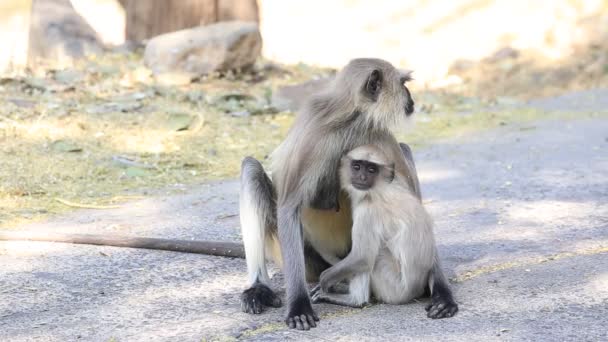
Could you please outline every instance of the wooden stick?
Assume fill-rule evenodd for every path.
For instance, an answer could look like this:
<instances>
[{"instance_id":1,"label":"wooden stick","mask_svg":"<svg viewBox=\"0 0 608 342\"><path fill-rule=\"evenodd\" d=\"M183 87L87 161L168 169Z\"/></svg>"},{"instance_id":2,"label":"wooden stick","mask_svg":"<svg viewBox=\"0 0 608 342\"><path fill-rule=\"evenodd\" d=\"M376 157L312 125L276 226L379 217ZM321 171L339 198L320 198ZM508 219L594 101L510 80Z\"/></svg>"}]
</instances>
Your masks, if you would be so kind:
<instances>
[{"instance_id":1,"label":"wooden stick","mask_svg":"<svg viewBox=\"0 0 608 342\"><path fill-rule=\"evenodd\" d=\"M95 209L111 209L120 208L120 206L116 205L103 205L83 204L73 202L60 198L55 198L55 200L65 205L72 207L80 208Z\"/></svg>"}]
</instances>

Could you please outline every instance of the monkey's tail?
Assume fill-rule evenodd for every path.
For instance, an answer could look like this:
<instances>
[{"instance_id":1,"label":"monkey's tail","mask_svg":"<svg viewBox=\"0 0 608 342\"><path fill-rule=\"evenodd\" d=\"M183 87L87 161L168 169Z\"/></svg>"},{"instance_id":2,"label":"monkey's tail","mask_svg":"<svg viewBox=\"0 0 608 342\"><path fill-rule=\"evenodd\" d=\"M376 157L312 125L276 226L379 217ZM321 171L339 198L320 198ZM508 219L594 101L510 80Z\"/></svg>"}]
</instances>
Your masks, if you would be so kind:
<instances>
[{"instance_id":1,"label":"monkey's tail","mask_svg":"<svg viewBox=\"0 0 608 342\"><path fill-rule=\"evenodd\" d=\"M242 244L233 242L217 241L184 240L172 239L134 237L111 235L107 236L87 234L81 234L59 233L36 231L0 231L0 241L34 241L66 243L121 247L171 251L185 253L191 253L236 258L245 258L245 252Z\"/></svg>"}]
</instances>

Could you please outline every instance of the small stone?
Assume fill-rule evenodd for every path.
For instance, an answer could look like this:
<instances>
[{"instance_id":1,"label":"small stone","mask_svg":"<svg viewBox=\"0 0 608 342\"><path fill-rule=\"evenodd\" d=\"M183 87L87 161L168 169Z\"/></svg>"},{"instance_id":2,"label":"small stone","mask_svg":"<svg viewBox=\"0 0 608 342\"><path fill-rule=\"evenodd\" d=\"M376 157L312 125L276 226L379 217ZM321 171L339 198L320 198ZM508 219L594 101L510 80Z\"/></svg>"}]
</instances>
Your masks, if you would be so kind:
<instances>
[{"instance_id":1,"label":"small stone","mask_svg":"<svg viewBox=\"0 0 608 342\"><path fill-rule=\"evenodd\" d=\"M244 110L246 111L239 111L231 112L230 115L234 117L247 117L251 116L251 112Z\"/></svg>"},{"instance_id":2,"label":"small stone","mask_svg":"<svg viewBox=\"0 0 608 342\"><path fill-rule=\"evenodd\" d=\"M493 55L485 59L484 62L493 63L499 62L502 61L509 59L514 59L518 57L519 57L519 51L513 48L509 47L503 47L495 52Z\"/></svg>"},{"instance_id":3,"label":"small stone","mask_svg":"<svg viewBox=\"0 0 608 342\"><path fill-rule=\"evenodd\" d=\"M8 103L9 102L21 108L31 108L35 106L37 102L23 99L8 99Z\"/></svg>"},{"instance_id":4,"label":"small stone","mask_svg":"<svg viewBox=\"0 0 608 342\"><path fill-rule=\"evenodd\" d=\"M311 80L300 84L282 87L277 90L276 92L272 93L271 98L272 105L280 111L287 110L296 111L301 108L305 100L328 84L332 80L329 76L324 78Z\"/></svg>"}]
</instances>

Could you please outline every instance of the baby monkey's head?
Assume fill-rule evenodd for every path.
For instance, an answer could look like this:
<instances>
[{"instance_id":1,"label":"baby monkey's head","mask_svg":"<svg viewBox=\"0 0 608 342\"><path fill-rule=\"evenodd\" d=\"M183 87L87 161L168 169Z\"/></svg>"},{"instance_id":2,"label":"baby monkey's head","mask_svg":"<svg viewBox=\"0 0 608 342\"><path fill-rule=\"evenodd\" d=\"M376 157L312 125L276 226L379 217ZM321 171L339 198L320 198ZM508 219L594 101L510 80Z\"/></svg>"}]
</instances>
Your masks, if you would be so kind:
<instances>
[{"instance_id":1,"label":"baby monkey's head","mask_svg":"<svg viewBox=\"0 0 608 342\"><path fill-rule=\"evenodd\" d=\"M355 191L368 191L382 184L390 184L394 178L394 163L390 162L384 153L378 147L371 145L365 145L356 148L343 157L341 161L340 177L343 188L350 192Z\"/></svg>"}]
</instances>

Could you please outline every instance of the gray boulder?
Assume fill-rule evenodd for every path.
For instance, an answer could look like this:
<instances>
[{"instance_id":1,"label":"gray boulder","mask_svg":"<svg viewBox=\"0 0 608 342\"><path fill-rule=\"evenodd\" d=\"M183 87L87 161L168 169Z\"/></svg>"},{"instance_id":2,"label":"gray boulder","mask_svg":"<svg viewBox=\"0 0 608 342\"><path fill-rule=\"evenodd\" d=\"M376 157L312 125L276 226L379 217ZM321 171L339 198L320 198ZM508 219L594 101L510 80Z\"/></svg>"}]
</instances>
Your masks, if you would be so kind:
<instances>
[{"instance_id":1,"label":"gray boulder","mask_svg":"<svg viewBox=\"0 0 608 342\"><path fill-rule=\"evenodd\" d=\"M207 74L216 71L223 71L251 66L260 54L262 45L262 41L258 26L256 22L228 21L195 28L177 31L152 38L147 44L144 55L144 60L147 66L151 68L155 74L176 72L198 76Z\"/></svg>"}]
</instances>

